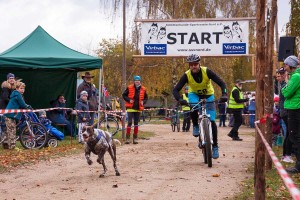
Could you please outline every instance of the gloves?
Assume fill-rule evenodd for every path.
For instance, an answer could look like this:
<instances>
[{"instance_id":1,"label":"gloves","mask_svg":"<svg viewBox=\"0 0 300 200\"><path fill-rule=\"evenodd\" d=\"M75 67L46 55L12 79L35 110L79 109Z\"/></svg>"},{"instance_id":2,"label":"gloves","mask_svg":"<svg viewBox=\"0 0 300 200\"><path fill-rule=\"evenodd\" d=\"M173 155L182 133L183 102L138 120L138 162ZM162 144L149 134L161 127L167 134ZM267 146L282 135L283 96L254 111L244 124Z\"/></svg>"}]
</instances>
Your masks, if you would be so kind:
<instances>
[{"instance_id":1,"label":"gloves","mask_svg":"<svg viewBox=\"0 0 300 200\"><path fill-rule=\"evenodd\" d=\"M227 99L227 94L223 94L221 98L220 99L221 102L227 102L228 98Z\"/></svg>"},{"instance_id":2,"label":"gloves","mask_svg":"<svg viewBox=\"0 0 300 200\"><path fill-rule=\"evenodd\" d=\"M186 100L180 99L179 101L180 105L185 105L189 106L188 102Z\"/></svg>"}]
</instances>

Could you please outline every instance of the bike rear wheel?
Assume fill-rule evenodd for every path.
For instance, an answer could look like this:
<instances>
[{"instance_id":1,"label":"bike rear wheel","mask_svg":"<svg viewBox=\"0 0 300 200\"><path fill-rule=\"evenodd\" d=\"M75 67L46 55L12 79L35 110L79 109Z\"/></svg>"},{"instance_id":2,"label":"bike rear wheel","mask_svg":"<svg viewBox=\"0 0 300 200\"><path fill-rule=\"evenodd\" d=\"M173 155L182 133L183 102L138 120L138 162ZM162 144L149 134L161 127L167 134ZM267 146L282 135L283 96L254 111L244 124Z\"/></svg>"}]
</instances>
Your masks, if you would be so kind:
<instances>
[{"instance_id":1,"label":"bike rear wheel","mask_svg":"<svg viewBox=\"0 0 300 200\"><path fill-rule=\"evenodd\" d=\"M27 125L21 130L20 137L20 142L22 146L26 149L39 149L45 146L48 140L48 138L47 140L48 134L46 128L42 125L38 123L32 122L28 124L30 125L28 127Z\"/></svg>"},{"instance_id":2,"label":"bike rear wheel","mask_svg":"<svg viewBox=\"0 0 300 200\"><path fill-rule=\"evenodd\" d=\"M113 136L117 133L119 129L119 125L118 121L114 118L113 117L110 117L102 119L99 123L99 128L102 130L110 132Z\"/></svg>"},{"instance_id":3,"label":"bike rear wheel","mask_svg":"<svg viewBox=\"0 0 300 200\"><path fill-rule=\"evenodd\" d=\"M212 167L212 147L210 135L212 134L210 134L209 123L209 119L203 119L202 126L203 124L204 138L205 144L203 153L204 155L204 160L206 164L207 162L208 166L208 167Z\"/></svg>"}]
</instances>

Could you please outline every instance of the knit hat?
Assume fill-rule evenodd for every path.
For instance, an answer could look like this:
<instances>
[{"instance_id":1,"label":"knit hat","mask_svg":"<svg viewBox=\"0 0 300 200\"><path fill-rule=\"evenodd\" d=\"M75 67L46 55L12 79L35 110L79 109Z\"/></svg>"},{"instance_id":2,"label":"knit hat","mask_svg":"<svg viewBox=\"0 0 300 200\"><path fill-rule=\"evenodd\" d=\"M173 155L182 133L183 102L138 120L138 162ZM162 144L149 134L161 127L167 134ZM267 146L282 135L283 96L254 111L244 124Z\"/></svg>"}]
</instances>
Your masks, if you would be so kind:
<instances>
[{"instance_id":1,"label":"knit hat","mask_svg":"<svg viewBox=\"0 0 300 200\"><path fill-rule=\"evenodd\" d=\"M285 71L284 67L282 67L276 71L277 73L284 74L285 72Z\"/></svg>"},{"instance_id":2,"label":"knit hat","mask_svg":"<svg viewBox=\"0 0 300 200\"><path fill-rule=\"evenodd\" d=\"M135 76L134 77L134 81L141 81L141 77L137 75Z\"/></svg>"},{"instance_id":3,"label":"knit hat","mask_svg":"<svg viewBox=\"0 0 300 200\"><path fill-rule=\"evenodd\" d=\"M8 73L7 75L7 79L11 78L15 78L15 75L11 73Z\"/></svg>"},{"instance_id":4,"label":"knit hat","mask_svg":"<svg viewBox=\"0 0 300 200\"><path fill-rule=\"evenodd\" d=\"M80 94L80 98L81 97L84 95L88 96L88 92L83 90Z\"/></svg>"},{"instance_id":5,"label":"knit hat","mask_svg":"<svg viewBox=\"0 0 300 200\"><path fill-rule=\"evenodd\" d=\"M297 57L293 55L292 55L288 57L284 60L284 64L285 64L291 67L297 67L299 65L299 61Z\"/></svg>"},{"instance_id":6,"label":"knit hat","mask_svg":"<svg viewBox=\"0 0 300 200\"><path fill-rule=\"evenodd\" d=\"M42 110L44 111L40 111L39 113L40 117L42 115L46 115L46 111Z\"/></svg>"}]
</instances>

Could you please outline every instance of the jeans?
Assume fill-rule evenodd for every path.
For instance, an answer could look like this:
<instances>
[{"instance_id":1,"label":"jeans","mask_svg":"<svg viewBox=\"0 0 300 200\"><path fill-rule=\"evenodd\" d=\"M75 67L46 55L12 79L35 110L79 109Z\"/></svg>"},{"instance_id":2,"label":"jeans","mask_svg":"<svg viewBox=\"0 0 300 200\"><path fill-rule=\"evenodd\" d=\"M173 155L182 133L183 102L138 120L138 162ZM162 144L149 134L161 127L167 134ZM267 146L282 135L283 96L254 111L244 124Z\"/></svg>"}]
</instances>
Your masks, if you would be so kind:
<instances>
[{"instance_id":1,"label":"jeans","mask_svg":"<svg viewBox=\"0 0 300 200\"><path fill-rule=\"evenodd\" d=\"M249 118L249 122L250 128L254 128L255 116L255 110L249 110L249 114L250 114Z\"/></svg>"}]
</instances>

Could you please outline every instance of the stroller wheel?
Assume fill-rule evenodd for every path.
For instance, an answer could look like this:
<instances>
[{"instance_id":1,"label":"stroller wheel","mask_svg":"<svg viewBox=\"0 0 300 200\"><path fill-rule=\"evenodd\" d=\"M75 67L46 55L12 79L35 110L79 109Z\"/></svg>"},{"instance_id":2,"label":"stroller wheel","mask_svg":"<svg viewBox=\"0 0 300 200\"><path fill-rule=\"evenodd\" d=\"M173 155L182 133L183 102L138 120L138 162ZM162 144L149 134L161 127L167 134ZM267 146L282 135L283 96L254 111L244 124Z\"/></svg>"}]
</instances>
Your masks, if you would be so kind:
<instances>
[{"instance_id":1,"label":"stroller wheel","mask_svg":"<svg viewBox=\"0 0 300 200\"><path fill-rule=\"evenodd\" d=\"M49 147L53 147L53 148L57 147L58 143L59 142L55 139L49 139L48 144Z\"/></svg>"}]
</instances>

